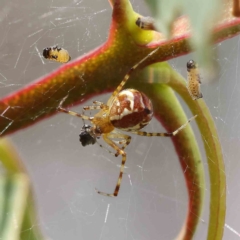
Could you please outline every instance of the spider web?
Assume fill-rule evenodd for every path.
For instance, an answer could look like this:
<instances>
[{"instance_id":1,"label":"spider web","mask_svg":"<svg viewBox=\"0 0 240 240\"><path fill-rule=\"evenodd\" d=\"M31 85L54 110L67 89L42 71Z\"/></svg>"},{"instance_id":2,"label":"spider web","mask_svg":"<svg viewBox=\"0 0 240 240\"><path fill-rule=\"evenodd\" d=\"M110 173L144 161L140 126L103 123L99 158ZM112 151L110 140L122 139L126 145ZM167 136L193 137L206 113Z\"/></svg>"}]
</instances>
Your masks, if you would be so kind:
<instances>
[{"instance_id":1,"label":"spider web","mask_svg":"<svg viewBox=\"0 0 240 240\"><path fill-rule=\"evenodd\" d=\"M127 148L127 162L119 196L115 198L106 198L95 193L95 187L102 191L113 192L119 172L120 158L115 158L96 145L83 148L78 141L78 135L83 122L79 119L63 114L58 115L10 136L27 168L33 183L39 215L39 221L33 227L37 224L48 238L62 240L68 239L109 240L129 240L174 239L181 228L187 209L187 194L182 172L171 141L165 138L146 138L135 135L131 143ZM48 61L42 58L41 54L43 48L57 44L69 51L73 59L93 49L106 40L111 16L111 8L106 0L78 0L26 1L14 0L10 1L4 0L0 12L0 96L4 96L24 86L35 79L50 72L58 67L58 63ZM238 159L239 147L240 143L238 122L240 110L239 61L239 38L234 38L216 46L216 51L219 55L214 59L219 66L219 75L216 81L212 82L202 78L202 92L216 123L223 148L223 152L226 166L227 184L227 215L225 228L224 239L240 239L239 190L240 186L239 181L240 168ZM206 239L208 225L208 208L209 186L207 181L206 190L206 204L195 239ZM186 76L186 62L194 56L186 56L170 62L182 75ZM194 123L192 124L200 145L207 176L207 166L204 152L199 134ZM146 130L153 131L165 131L155 119ZM132 1L135 10L144 14L148 11L143 8L144 4L139 1ZM95 100L106 102L109 95L104 95ZM73 110L81 111L80 105ZM189 118L192 114L185 108Z\"/></svg>"}]
</instances>

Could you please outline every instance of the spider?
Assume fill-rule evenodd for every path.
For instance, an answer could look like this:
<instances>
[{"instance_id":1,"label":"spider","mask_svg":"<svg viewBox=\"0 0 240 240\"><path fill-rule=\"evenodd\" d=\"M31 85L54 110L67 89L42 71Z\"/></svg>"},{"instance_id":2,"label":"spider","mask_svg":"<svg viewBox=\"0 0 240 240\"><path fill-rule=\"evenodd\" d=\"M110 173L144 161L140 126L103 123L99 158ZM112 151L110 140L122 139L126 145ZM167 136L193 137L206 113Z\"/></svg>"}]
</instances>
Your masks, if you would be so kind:
<instances>
[{"instance_id":1,"label":"spider","mask_svg":"<svg viewBox=\"0 0 240 240\"><path fill-rule=\"evenodd\" d=\"M64 49L57 46L57 45L55 46L54 46L43 49L43 56L47 59L55 61L62 63L66 63L71 60L71 58L67 50Z\"/></svg>"},{"instance_id":2,"label":"spider","mask_svg":"<svg viewBox=\"0 0 240 240\"><path fill-rule=\"evenodd\" d=\"M203 96L200 89L201 81L199 73L199 70L195 61L191 60L187 62L187 70L188 74L187 79L187 88L189 93L193 100L196 100L200 98L203 98Z\"/></svg>"},{"instance_id":3,"label":"spider","mask_svg":"<svg viewBox=\"0 0 240 240\"><path fill-rule=\"evenodd\" d=\"M173 137L181 130L186 127L189 122L193 120L196 116L192 117L184 124L174 131L169 133L151 133L142 131L138 131L146 126L151 121L153 114L153 108L150 99L143 93L134 89L128 89L122 90L125 84L134 70L143 62L158 50L158 47L130 69L114 92L112 94L106 104L98 101L94 101L92 106L87 106L83 107L83 110L100 110L92 117L86 116L86 115L71 111L62 107L63 103L67 97L63 98L58 107L58 111L82 118L84 120L88 120L91 122L92 126L84 124L80 133L80 141L83 147L84 146L96 143L98 138L102 137L104 141L116 151L115 156L121 155L122 159L119 177L114 192L111 194L103 192L96 189L97 193L106 196L115 197L118 195L122 179L126 157L126 153L124 150L131 140L131 136L118 131L119 130L133 133L138 135L151 137L152 136ZM119 142L115 140L119 138Z\"/></svg>"}]
</instances>

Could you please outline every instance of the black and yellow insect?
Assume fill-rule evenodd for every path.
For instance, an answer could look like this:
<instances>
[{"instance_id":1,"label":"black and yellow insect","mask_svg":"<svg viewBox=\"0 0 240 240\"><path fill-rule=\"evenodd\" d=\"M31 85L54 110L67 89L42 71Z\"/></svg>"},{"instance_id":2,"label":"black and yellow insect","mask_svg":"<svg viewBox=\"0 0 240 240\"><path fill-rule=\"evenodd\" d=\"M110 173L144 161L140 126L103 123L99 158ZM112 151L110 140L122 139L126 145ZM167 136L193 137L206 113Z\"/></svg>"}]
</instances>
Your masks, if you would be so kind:
<instances>
[{"instance_id":1,"label":"black and yellow insect","mask_svg":"<svg viewBox=\"0 0 240 240\"><path fill-rule=\"evenodd\" d=\"M59 47L57 46L58 45L54 46L43 49L43 56L47 59L55 61L62 63L66 63L70 61L71 59L71 58L67 50L64 49Z\"/></svg>"},{"instance_id":2,"label":"black and yellow insect","mask_svg":"<svg viewBox=\"0 0 240 240\"><path fill-rule=\"evenodd\" d=\"M142 29L145 30L156 30L154 24L154 19L150 17L138 17L137 22L136 20L136 25Z\"/></svg>"},{"instance_id":3,"label":"black and yellow insect","mask_svg":"<svg viewBox=\"0 0 240 240\"><path fill-rule=\"evenodd\" d=\"M187 88L193 100L196 100L203 97L203 96L200 89L201 81L200 77L199 70L195 61L191 60L187 62L187 70L188 74L187 79Z\"/></svg>"}]
</instances>

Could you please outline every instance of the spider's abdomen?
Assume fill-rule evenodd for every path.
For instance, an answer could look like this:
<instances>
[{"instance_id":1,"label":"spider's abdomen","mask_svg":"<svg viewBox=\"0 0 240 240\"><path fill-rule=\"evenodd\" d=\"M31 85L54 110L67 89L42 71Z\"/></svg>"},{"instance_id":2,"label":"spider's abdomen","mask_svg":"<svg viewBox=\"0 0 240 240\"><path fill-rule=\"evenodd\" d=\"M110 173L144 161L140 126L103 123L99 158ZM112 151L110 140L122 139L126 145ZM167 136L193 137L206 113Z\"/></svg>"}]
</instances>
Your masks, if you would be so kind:
<instances>
[{"instance_id":1,"label":"spider's abdomen","mask_svg":"<svg viewBox=\"0 0 240 240\"><path fill-rule=\"evenodd\" d=\"M149 123L152 118L153 112L152 104L149 98L144 94L134 89L127 89L122 91L117 95L113 101L109 111L110 120L113 126L120 129L128 131L132 131L141 129Z\"/></svg>"}]
</instances>

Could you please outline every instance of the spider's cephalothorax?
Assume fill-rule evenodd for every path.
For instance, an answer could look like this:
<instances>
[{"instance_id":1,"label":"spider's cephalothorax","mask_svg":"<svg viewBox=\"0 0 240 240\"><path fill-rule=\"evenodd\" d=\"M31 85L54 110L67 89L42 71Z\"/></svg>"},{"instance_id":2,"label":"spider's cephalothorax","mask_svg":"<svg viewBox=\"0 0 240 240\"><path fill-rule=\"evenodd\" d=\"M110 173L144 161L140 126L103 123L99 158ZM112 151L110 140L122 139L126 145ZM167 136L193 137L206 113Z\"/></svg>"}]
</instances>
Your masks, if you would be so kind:
<instances>
[{"instance_id":1,"label":"spider's cephalothorax","mask_svg":"<svg viewBox=\"0 0 240 240\"><path fill-rule=\"evenodd\" d=\"M92 128L90 125L84 124L79 135L79 141L81 142L82 146L86 146L91 144L95 144L96 142L96 137L93 133Z\"/></svg>"},{"instance_id":2,"label":"spider's cephalothorax","mask_svg":"<svg viewBox=\"0 0 240 240\"><path fill-rule=\"evenodd\" d=\"M145 94L134 89L130 89L122 90L125 84L134 70L139 65L158 50L157 48L147 56L131 68L122 81L113 93L106 104L98 101L94 101L92 106L86 106L82 108L85 110L98 110L100 111L93 116L95 117L91 117L75 112L71 111L62 107L62 105L66 97L59 104L58 110L65 113L82 118L91 122L93 126L86 125L84 124L80 134L80 140L83 146L95 143L101 136L105 142L116 151L115 156L122 155L122 160L119 177L114 192L111 194L101 192L97 190L98 193L107 196L117 196L120 188L126 159L126 153L124 150L131 140L130 136L119 131L119 129L125 131L133 133L138 135L151 137L152 136L156 136L171 137L176 135L181 130L186 127L189 122L193 120L196 116L193 117L184 124L174 131L169 133L151 133L140 131L139 130L148 124L152 118L153 112L152 104L148 97Z\"/></svg>"},{"instance_id":3,"label":"spider's cephalothorax","mask_svg":"<svg viewBox=\"0 0 240 240\"><path fill-rule=\"evenodd\" d=\"M55 61L62 63L66 63L71 60L71 58L67 50L64 49L57 46L57 45L55 46L54 46L43 49L43 56L47 59Z\"/></svg>"}]
</instances>

